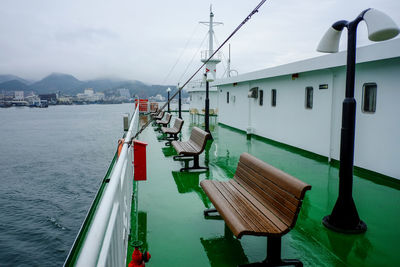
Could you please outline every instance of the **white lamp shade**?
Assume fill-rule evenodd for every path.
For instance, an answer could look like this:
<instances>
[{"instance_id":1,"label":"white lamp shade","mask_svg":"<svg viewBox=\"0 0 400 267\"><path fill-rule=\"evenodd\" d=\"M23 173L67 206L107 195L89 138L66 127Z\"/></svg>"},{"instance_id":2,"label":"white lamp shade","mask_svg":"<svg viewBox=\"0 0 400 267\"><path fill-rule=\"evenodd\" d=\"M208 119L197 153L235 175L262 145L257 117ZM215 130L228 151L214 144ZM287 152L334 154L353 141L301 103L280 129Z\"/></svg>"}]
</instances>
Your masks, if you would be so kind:
<instances>
[{"instance_id":1,"label":"white lamp shade","mask_svg":"<svg viewBox=\"0 0 400 267\"><path fill-rule=\"evenodd\" d=\"M169 88L165 91L170 92L171 90L171 88Z\"/></svg>"},{"instance_id":2,"label":"white lamp shade","mask_svg":"<svg viewBox=\"0 0 400 267\"><path fill-rule=\"evenodd\" d=\"M318 45L317 50L317 51L327 53L334 53L338 52L341 33L342 31L335 30L333 27L330 27L322 38Z\"/></svg>"},{"instance_id":3,"label":"white lamp shade","mask_svg":"<svg viewBox=\"0 0 400 267\"><path fill-rule=\"evenodd\" d=\"M395 22L388 16L384 13L378 10L374 9L370 9L364 14L363 18L367 24L369 39L372 41L382 41L387 40L393 38L399 34L399 29Z\"/></svg>"},{"instance_id":4,"label":"white lamp shade","mask_svg":"<svg viewBox=\"0 0 400 267\"><path fill-rule=\"evenodd\" d=\"M215 79L215 72L207 72L206 79L207 82L213 82Z\"/></svg>"}]
</instances>

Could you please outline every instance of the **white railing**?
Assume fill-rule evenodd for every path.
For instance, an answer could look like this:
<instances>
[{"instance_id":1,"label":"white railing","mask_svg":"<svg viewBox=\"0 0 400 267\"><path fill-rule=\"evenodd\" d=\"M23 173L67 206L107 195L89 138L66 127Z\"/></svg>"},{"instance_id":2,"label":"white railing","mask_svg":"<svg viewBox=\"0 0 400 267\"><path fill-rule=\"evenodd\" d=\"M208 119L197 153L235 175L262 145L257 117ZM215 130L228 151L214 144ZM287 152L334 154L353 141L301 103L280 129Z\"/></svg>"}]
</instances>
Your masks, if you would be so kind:
<instances>
[{"instance_id":1,"label":"white railing","mask_svg":"<svg viewBox=\"0 0 400 267\"><path fill-rule=\"evenodd\" d=\"M201 51L201 61L205 62L215 51L213 50L205 50ZM222 56L221 51L219 51L209 60L211 61L215 61L220 62L222 58Z\"/></svg>"},{"instance_id":2,"label":"white railing","mask_svg":"<svg viewBox=\"0 0 400 267\"><path fill-rule=\"evenodd\" d=\"M126 142L122 148L120 155L112 171L109 182L103 194L85 240L83 244L75 265L84 267L97 266L126 266L126 256L128 241L128 237L130 230L130 218L133 184L133 149L129 148ZM139 116L138 108L136 109L131 121L129 129L124 140L129 140L138 132Z\"/></svg>"}]
</instances>

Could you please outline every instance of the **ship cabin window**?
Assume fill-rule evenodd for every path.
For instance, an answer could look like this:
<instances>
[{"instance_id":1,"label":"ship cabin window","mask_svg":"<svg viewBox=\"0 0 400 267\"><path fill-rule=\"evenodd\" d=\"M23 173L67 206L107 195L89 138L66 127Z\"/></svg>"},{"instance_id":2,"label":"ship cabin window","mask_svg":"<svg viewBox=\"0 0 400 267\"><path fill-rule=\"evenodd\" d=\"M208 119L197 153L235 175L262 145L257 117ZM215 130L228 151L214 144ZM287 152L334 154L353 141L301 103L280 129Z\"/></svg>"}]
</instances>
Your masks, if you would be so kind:
<instances>
[{"instance_id":1,"label":"ship cabin window","mask_svg":"<svg viewBox=\"0 0 400 267\"><path fill-rule=\"evenodd\" d=\"M260 90L259 93L259 105L262 106L263 104L263 90Z\"/></svg>"},{"instance_id":2,"label":"ship cabin window","mask_svg":"<svg viewBox=\"0 0 400 267\"><path fill-rule=\"evenodd\" d=\"M227 102L229 105L229 92L227 92Z\"/></svg>"},{"instance_id":3,"label":"ship cabin window","mask_svg":"<svg viewBox=\"0 0 400 267\"><path fill-rule=\"evenodd\" d=\"M305 108L308 109L312 109L313 107L313 87L306 87L305 90Z\"/></svg>"},{"instance_id":4,"label":"ship cabin window","mask_svg":"<svg viewBox=\"0 0 400 267\"><path fill-rule=\"evenodd\" d=\"M276 98L277 94L276 89L272 89L271 92L271 106L274 107L276 106Z\"/></svg>"},{"instance_id":5,"label":"ship cabin window","mask_svg":"<svg viewBox=\"0 0 400 267\"><path fill-rule=\"evenodd\" d=\"M376 109L377 88L377 84L375 83L367 83L363 85L362 105L362 111L366 113L375 113Z\"/></svg>"}]
</instances>

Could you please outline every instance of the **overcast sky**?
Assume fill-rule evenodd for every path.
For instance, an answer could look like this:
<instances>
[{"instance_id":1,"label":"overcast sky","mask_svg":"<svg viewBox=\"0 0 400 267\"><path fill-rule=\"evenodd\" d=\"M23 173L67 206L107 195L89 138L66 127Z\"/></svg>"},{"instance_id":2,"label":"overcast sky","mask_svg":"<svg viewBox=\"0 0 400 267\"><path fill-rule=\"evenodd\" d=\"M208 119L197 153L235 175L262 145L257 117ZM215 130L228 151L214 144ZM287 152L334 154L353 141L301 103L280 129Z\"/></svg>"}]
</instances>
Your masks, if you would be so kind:
<instances>
[{"instance_id":1,"label":"overcast sky","mask_svg":"<svg viewBox=\"0 0 400 267\"><path fill-rule=\"evenodd\" d=\"M137 80L153 84L175 84L185 81L201 64L199 51L207 49L207 40L200 46L207 33L207 27L197 22L208 21L210 4L212 4L216 20L225 24L215 28L216 40L221 43L261 0L211 0L207 1L183 0L154 1L122 0L78 0L0 0L0 74L14 74L24 78L38 80L53 72L69 73L82 80L110 77ZM400 0L272 0L266 2L259 11L231 40L232 68L242 73L291 62L320 55L315 49L320 39L328 27L334 22L341 19L352 20L364 9L371 7L381 10L393 18L396 23L400 26ZM358 32L358 46L370 44L365 23L361 23ZM224 72L224 64L220 63L217 68L218 76ZM341 50L345 47L346 35L342 35ZM227 56L229 48L225 47L222 52ZM176 68L172 68L179 58Z\"/></svg>"}]
</instances>

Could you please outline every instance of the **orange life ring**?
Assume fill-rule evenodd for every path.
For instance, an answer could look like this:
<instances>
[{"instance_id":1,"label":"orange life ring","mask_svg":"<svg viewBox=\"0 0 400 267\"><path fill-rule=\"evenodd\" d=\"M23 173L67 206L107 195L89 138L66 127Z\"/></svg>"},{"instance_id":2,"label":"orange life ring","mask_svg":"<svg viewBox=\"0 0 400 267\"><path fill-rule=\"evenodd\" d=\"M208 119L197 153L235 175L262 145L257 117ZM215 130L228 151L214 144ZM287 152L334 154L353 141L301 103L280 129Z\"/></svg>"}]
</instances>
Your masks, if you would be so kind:
<instances>
[{"instance_id":1,"label":"orange life ring","mask_svg":"<svg viewBox=\"0 0 400 267\"><path fill-rule=\"evenodd\" d=\"M124 139L119 139L118 142L118 157L119 157L124 143Z\"/></svg>"}]
</instances>

